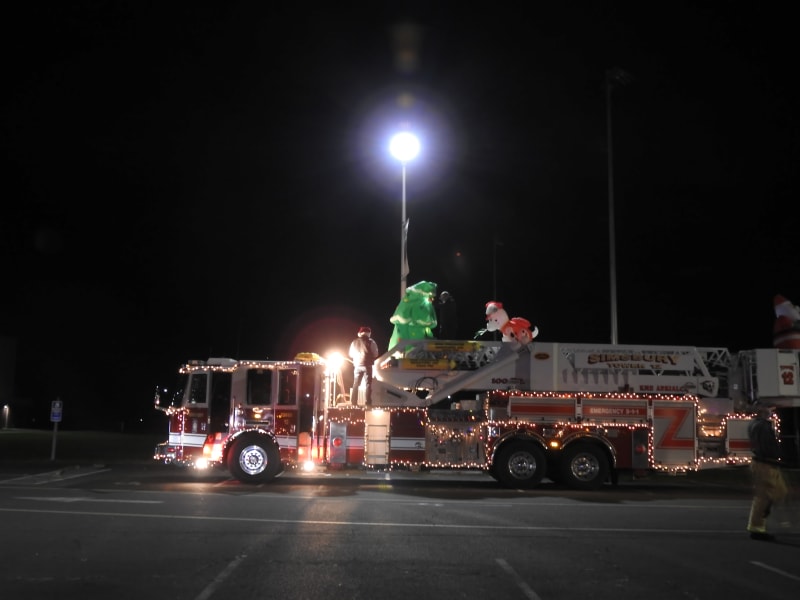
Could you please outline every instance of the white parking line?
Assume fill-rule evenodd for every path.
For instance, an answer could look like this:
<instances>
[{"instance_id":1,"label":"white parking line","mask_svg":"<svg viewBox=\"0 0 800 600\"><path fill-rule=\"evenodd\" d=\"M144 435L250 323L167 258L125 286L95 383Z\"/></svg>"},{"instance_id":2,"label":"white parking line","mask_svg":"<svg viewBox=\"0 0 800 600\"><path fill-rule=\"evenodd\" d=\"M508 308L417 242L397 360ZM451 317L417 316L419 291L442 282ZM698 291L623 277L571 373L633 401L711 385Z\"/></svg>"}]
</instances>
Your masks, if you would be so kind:
<instances>
[{"instance_id":1,"label":"white parking line","mask_svg":"<svg viewBox=\"0 0 800 600\"><path fill-rule=\"evenodd\" d=\"M540 596L533 591L528 585L506 561L501 558L497 558L496 561L501 568L509 575L511 576L514 581L528 600L541 600Z\"/></svg>"},{"instance_id":2,"label":"white parking line","mask_svg":"<svg viewBox=\"0 0 800 600\"><path fill-rule=\"evenodd\" d=\"M800 577L770 566L765 564L758 561L751 561L751 563L762 568L777 574L792 580L800 581Z\"/></svg>"},{"instance_id":3,"label":"white parking line","mask_svg":"<svg viewBox=\"0 0 800 600\"><path fill-rule=\"evenodd\" d=\"M246 557L246 555L240 555L228 564L224 570L217 575L211 583L202 590L195 600L206 600L211 597L218 587L222 583L229 577Z\"/></svg>"},{"instance_id":4,"label":"white parking line","mask_svg":"<svg viewBox=\"0 0 800 600\"><path fill-rule=\"evenodd\" d=\"M31 475L26 475L10 479L0 481L0 484L19 483L38 485L59 481L63 481L109 471L111 469L106 468L102 469L94 469L65 474L63 470L59 470Z\"/></svg>"},{"instance_id":5,"label":"white parking line","mask_svg":"<svg viewBox=\"0 0 800 600\"><path fill-rule=\"evenodd\" d=\"M478 525L474 523L452 524L429 523L347 521L295 519L276 519L260 517L212 516L196 515L170 514L112 513L107 512L74 510L75 511L0 507L0 513L68 514L90 516L98 516L197 521L224 521L242 523L299 524L340 527L338 526L352 527L443 529L454 530L465 529L469 530L529 532L606 533L631 533L657 535L672 535L703 534L742 536L739 528L727 530L701 529L630 528L608 527L521 526L517 525Z\"/></svg>"},{"instance_id":6,"label":"white parking line","mask_svg":"<svg viewBox=\"0 0 800 600\"><path fill-rule=\"evenodd\" d=\"M79 502L94 502L115 503L128 504L126 503L143 504L162 504L162 501L154 500L123 500L105 499L85 497L51 497L47 498L39 497L17 497L17 499L24 500L68 503Z\"/></svg>"}]
</instances>

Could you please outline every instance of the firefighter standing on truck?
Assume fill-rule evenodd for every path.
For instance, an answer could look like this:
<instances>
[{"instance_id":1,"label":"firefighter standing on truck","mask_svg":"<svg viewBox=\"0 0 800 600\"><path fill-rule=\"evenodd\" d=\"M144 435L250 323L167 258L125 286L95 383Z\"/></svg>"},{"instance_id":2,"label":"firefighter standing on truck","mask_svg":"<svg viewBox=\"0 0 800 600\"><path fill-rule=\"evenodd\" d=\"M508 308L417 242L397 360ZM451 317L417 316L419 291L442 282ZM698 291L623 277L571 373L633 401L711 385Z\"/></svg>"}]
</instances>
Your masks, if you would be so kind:
<instances>
[{"instance_id":1,"label":"firefighter standing on truck","mask_svg":"<svg viewBox=\"0 0 800 600\"><path fill-rule=\"evenodd\" d=\"M771 420L772 408L767 406L758 406L756 418L748 425L748 432L753 458L751 464L754 492L747 528L752 539L771 541L775 537L766 531L766 521L774 504L782 502L787 494L787 487L780 468L780 456L778 440Z\"/></svg>"},{"instance_id":2,"label":"firefighter standing on truck","mask_svg":"<svg viewBox=\"0 0 800 600\"><path fill-rule=\"evenodd\" d=\"M351 405L357 405L358 391L363 378L365 386L365 405L371 405L371 397L373 373L373 364L379 355L379 350L377 344L371 337L371 329L365 326L361 326L358 331L357 337L350 343L349 354L354 366L354 376L353 385L351 390L350 401Z\"/></svg>"}]
</instances>

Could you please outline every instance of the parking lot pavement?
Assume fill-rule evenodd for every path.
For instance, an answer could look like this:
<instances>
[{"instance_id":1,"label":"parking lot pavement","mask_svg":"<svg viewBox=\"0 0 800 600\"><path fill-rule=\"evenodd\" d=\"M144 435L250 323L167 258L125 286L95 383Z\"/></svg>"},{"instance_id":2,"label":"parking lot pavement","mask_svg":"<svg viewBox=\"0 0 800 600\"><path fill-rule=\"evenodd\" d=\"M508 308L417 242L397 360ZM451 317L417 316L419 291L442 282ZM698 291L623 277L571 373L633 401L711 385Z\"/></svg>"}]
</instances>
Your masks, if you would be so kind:
<instances>
[{"instance_id":1,"label":"parking lot pavement","mask_svg":"<svg viewBox=\"0 0 800 600\"><path fill-rule=\"evenodd\" d=\"M1 430L0 435L0 480L27 475L54 473L61 477L67 471L73 474L124 465L133 468L176 468L160 464L152 458L153 439L147 437L100 434L97 438L84 433L75 435L74 442L68 434L60 436L53 454L52 437L48 432L13 431ZM350 466L346 468L321 467L310 473L292 469L286 470L281 477L309 479L315 477L372 481L392 480L397 481L464 481L479 484L493 484L495 480L480 470L463 470L429 469L417 471L398 469L367 468L362 466ZM642 477L634 477L631 473L623 472L619 475L619 487L643 486L689 487L720 491L729 490L750 494L750 473L748 465L692 471L676 475L659 472L651 472ZM800 498L800 469L786 469L784 472L791 491L790 498ZM19 440L30 439L28 445L21 444Z\"/></svg>"}]
</instances>

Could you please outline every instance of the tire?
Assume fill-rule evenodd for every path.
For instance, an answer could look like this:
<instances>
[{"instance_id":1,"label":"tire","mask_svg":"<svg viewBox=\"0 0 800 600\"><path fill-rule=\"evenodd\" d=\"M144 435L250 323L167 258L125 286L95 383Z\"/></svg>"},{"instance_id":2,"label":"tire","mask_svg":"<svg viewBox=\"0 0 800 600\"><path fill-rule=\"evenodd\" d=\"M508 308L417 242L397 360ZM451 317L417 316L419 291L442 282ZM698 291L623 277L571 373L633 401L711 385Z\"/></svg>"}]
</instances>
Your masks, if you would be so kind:
<instances>
[{"instance_id":1,"label":"tire","mask_svg":"<svg viewBox=\"0 0 800 600\"><path fill-rule=\"evenodd\" d=\"M492 475L505 487L516 489L531 489L540 483L547 469L544 452L534 443L516 440L505 443L496 454L492 467Z\"/></svg>"},{"instance_id":2,"label":"tire","mask_svg":"<svg viewBox=\"0 0 800 600\"><path fill-rule=\"evenodd\" d=\"M564 450L560 459L560 482L573 489L586 490L595 490L600 488L608 478L609 472L609 462L603 451L595 445L582 443L578 443L569 446Z\"/></svg>"},{"instance_id":3,"label":"tire","mask_svg":"<svg viewBox=\"0 0 800 600\"><path fill-rule=\"evenodd\" d=\"M227 455L227 464L229 472L238 480L244 483L263 483L271 481L283 470L280 458L280 452L278 446L270 437L260 434L247 434L234 441Z\"/></svg>"}]
</instances>

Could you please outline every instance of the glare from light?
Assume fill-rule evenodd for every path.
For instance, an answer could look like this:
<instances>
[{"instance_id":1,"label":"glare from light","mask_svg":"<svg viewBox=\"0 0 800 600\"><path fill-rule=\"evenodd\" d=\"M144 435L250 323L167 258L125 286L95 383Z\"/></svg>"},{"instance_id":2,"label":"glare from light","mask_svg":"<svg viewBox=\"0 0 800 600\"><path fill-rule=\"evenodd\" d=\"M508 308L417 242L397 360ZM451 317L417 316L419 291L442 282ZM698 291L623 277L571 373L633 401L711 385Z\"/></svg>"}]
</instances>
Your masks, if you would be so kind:
<instances>
[{"instance_id":1,"label":"glare from light","mask_svg":"<svg viewBox=\"0 0 800 600\"><path fill-rule=\"evenodd\" d=\"M413 160L419 154L420 148L420 143L417 137L413 134L409 132L400 132L392 137L389 147L390 152L394 158L404 163Z\"/></svg>"},{"instance_id":2,"label":"glare from light","mask_svg":"<svg viewBox=\"0 0 800 600\"><path fill-rule=\"evenodd\" d=\"M328 367L331 372L338 372L342 367L345 360L344 356L338 352L333 352L328 355L326 359Z\"/></svg>"},{"instance_id":3,"label":"glare from light","mask_svg":"<svg viewBox=\"0 0 800 600\"><path fill-rule=\"evenodd\" d=\"M198 458L194 464L194 467L198 470L204 470L209 468L209 464L206 458Z\"/></svg>"},{"instance_id":4,"label":"glare from light","mask_svg":"<svg viewBox=\"0 0 800 600\"><path fill-rule=\"evenodd\" d=\"M315 465L313 461L312 460L308 460L303 463L303 470L306 472L313 472L315 469Z\"/></svg>"}]
</instances>

